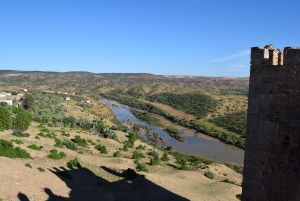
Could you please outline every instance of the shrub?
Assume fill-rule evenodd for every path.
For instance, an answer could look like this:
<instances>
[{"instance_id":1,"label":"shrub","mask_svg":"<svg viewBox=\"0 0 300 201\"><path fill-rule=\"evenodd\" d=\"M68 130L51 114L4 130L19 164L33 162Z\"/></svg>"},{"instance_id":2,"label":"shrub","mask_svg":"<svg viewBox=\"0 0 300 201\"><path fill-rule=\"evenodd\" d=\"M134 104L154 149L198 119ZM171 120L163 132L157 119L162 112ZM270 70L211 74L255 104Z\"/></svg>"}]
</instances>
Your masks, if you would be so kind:
<instances>
[{"instance_id":1,"label":"shrub","mask_svg":"<svg viewBox=\"0 0 300 201\"><path fill-rule=\"evenodd\" d=\"M28 145L27 147L34 150L41 151L43 147L44 146L39 146L35 144L30 144L32 145Z\"/></svg>"},{"instance_id":2,"label":"shrub","mask_svg":"<svg viewBox=\"0 0 300 201\"><path fill-rule=\"evenodd\" d=\"M10 113L7 108L0 106L0 131L6 130L10 128L11 126L11 117Z\"/></svg>"},{"instance_id":3,"label":"shrub","mask_svg":"<svg viewBox=\"0 0 300 201\"><path fill-rule=\"evenodd\" d=\"M68 133L63 129L61 131L61 133L62 135L68 137L71 135Z\"/></svg>"},{"instance_id":4,"label":"shrub","mask_svg":"<svg viewBox=\"0 0 300 201\"><path fill-rule=\"evenodd\" d=\"M159 165L160 163L160 162L159 158L155 157L153 158L151 158L150 163L150 165L155 166L155 165Z\"/></svg>"},{"instance_id":5,"label":"shrub","mask_svg":"<svg viewBox=\"0 0 300 201\"><path fill-rule=\"evenodd\" d=\"M138 139L139 139L139 137L138 133L134 132L130 133L129 134L127 137L128 137L128 141L125 143L129 146L128 147L132 148L134 146L134 142Z\"/></svg>"},{"instance_id":6,"label":"shrub","mask_svg":"<svg viewBox=\"0 0 300 201\"><path fill-rule=\"evenodd\" d=\"M76 168L74 167L81 168L82 167L78 159L79 158L76 158L67 162L67 166L71 168Z\"/></svg>"},{"instance_id":7,"label":"shrub","mask_svg":"<svg viewBox=\"0 0 300 201\"><path fill-rule=\"evenodd\" d=\"M18 139L14 139L16 140L11 140L11 142L13 142L19 145L24 143L22 142L24 141L22 141Z\"/></svg>"},{"instance_id":8,"label":"shrub","mask_svg":"<svg viewBox=\"0 0 300 201\"><path fill-rule=\"evenodd\" d=\"M138 160L142 158L145 158L145 155L142 153L135 151L132 156L132 159Z\"/></svg>"},{"instance_id":9,"label":"shrub","mask_svg":"<svg viewBox=\"0 0 300 201\"><path fill-rule=\"evenodd\" d=\"M116 151L115 153L114 151L113 157L120 157L121 155L121 151Z\"/></svg>"},{"instance_id":10,"label":"shrub","mask_svg":"<svg viewBox=\"0 0 300 201\"><path fill-rule=\"evenodd\" d=\"M124 151L128 151L128 145L126 144L125 143L122 149Z\"/></svg>"},{"instance_id":11,"label":"shrub","mask_svg":"<svg viewBox=\"0 0 300 201\"><path fill-rule=\"evenodd\" d=\"M25 110L21 108L19 108L13 107L12 111L13 115L12 122L12 129L21 130L26 130L29 126L32 120L31 114Z\"/></svg>"},{"instance_id":12,"label":"shrub","mask_svg":"<svg viewBox=\"0 0 300 201\"><path fill-rule=\"evenodd\" d=\"M157 158L159 158L159 154L155 151L153 150L147 153L150 157L151 156Z\"/></svg>"},{"instance_id":13,"label":"shrub","mask_svg":"<svg viewBox=\"0 0 300 201\"><path fill-rule=\"evenodd\" d=\"M225 179L220 182L222 182L236 185L236 183L228 179Z\"/></svg>"},{"instance_id":14,"label":"shrub","mask_svg":"<svg viewBox=\"0 0 300 201\"><path fill-rule=\"evenodd\" d=\"M36 168L41 172L45 172L45 169L41 167Z\"/></svg>"},{"instance_id":15,"label":"shrub","mask_svg":"<svg viewBox=\"0 0 300 201\"><path fill-rule=\"evenodd\" d=\"M27 163L26 162L25 167L32 168L31 164Z\"/></svg>"},{"instance_id":16,"label":"shrub","mask_svg":"<svg viewBox=\"0 0 300 201\"><path fill-rule=\"evenodd\" d=\"M67 140L63 142L63 145L67 148L71 150L75 150L74 151L78 150L78 148L76 144L69 140Z\"/></svg>"},{"instance_id":17,"label":"shrub","mask_svg":"<svg viewBox=\"0 0 300 201\"><path fill-rule=\"evenodd\" d=\"M86 147L88 145L86 140L81 138L79 135L76 135L74 139L71 140L79 146L84 147Z\"/></svg>"},{"instance_id":18,"label":"shrub","mask_svg":"<svg viewBox=\"0 0 300 201\"><path fill-rule=\"evenodd\" d=\"M103 154L107 154L108 153L106 147L106 146L98 144L98 145L95 146L95 147L99 152Z\"/></svg>"},{"instance_id":19,"label":"shrub","mask_svg":"<svg viewBox=\"0 0 300 201\"><path fill-rule=\"evenodd\" d=\"M226 166L232 169L236 172L240 174L243 174L243 167L239 165L229 163L225 163Z\"/></svg>"},{"instance_id":20,"label":"shrub","mask_svg":"<svg viewBox=\"0 0 300 201\"><path fill-rule=\"evenodd\" d=\"M214 175L211 171L207 171L204 173L204 177L205 176L210 179L214 179Z\"/></svg>"},{"instance_id":21,"label":"shrub","mask_svg":"<svg viewBox=\"0 0 300 201\"><path fill-rule=\"evenodd\" d=\"M137 171L141 172L139 171L148 172L148 170L146 166L147 165L145 165L141 163L137 162L137 163L136 167Z\"/></svg>"},{"instance_id":22,"label":"shrub","mask_svg":"<svg viewBox=\"0 0 300 201\"><path fill-rule=\"evenodd\" d=\"M29 134L24 132L20 130L14 130L12 134L13 135L17 137L29 137Z\"/></svg>"},{"instance_id":23,"label":"shrub","mask_svg":"<svg viewBox=\"0 0 300 201\"><path fill-rule=\"evenodd\" d=\"M140 145L136 147L136 150L145 150L145 147L141 145Z\"/></svg>"},{"instance_id":24,"label":"shrub","mask_svg":"<svg viewBox=\"0 0 300 201\"><path fill-rule=\"evenodd\" d=\"M169 158L167 152L166 154L165 152L161 158L162 161L169 161Z\"/></svg>"},{"instance_id":25,"label":"shrub","mask_svg":"<svg viewBox=\"0 0 300 201\"><path fill-rule=\"evenodd\" d=\"M66 157L66 154L63 152L59 152L55 149L52 149L50 152L50 153L47 157L55 160L59 160Z\"/></svg>"},{"instance_id":26,"label":"shrub","mask_svg":"<svg viewBox=\"0 0 300 201\"><path fill-rule=\"evenodd\" d=\"M24 150L19 147L14 147L12 143L8 141L0 139L0 156L3 156L11 158L30 158L30 154L25 150Z\"/></svg>"},{"instance_id":27,"label":"shrub","mask_svg":"<svg viewBox=\"0 0 300 201\"><path fill-rule=\"evenodd\" d=\"M55 145L54 146L61 148L62 148L64 144L63 141L57 138L55 138Z\"/></svg>"}]
</instances>

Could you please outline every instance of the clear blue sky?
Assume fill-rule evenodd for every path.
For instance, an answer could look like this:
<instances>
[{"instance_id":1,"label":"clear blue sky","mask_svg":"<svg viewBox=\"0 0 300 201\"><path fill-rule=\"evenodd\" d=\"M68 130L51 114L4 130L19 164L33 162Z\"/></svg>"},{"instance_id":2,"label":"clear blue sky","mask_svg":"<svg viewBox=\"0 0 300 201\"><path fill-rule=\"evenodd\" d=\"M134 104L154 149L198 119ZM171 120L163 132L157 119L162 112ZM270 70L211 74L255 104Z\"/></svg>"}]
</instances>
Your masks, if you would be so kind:
<instances>
[{"instance_id":1,"label":"clear blue sky","mask_svg":"<svg viewBox=\"0 0 300 201\"><path fill-rule=\"evenodd\" d=\"M285 46L300 46L300 0L173 0L30 0L0 0L0 69L29 70L60 71L122 72L144 72L158 74L202 75L211 76L249 76L249 50L251 46L262 46L271 42L281 48Z\"/></svg>"}]
</instances>

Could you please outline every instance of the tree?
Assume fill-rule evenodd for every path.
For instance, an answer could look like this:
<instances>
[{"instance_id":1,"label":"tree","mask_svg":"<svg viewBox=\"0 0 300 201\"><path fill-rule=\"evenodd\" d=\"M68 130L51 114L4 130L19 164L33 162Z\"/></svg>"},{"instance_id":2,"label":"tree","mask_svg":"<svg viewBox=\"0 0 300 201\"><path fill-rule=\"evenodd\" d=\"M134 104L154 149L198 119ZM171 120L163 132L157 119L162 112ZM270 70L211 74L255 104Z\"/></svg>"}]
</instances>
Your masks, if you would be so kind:
<instances>
[{"instance_id":1,"label":"tree","mask_svg":"<svg viewBox=\"0 0 300 201\"><path fill-rule=\"evenodd\" d=\"M12 110L13 115L12 118L12 129L21 130L26 130L29 126L32 120L32 117L30 113L25 110L21 108L14 107Z\"/></svg>"},{"instance_id":2,"label":"tree","mask_svg":"<svg viewBox=\"0 0 300 201\"><path fill-rule=\"evenodd\" d=\"M25 96L24 103L23 107L27 110L32 110L34 105L35 100L33 96L29 94L26 94Z\"/></svg>"},{"instance_id":3,"label":"tree","mask_svg":"<svg viewBox=\"0 0 300 201\"><path fill-rule=\"evenodd\" d=\"M0 131L2 131L10 128L11 124L11 115L7 108L0 106Z\"/></svg>"}]
</instances>

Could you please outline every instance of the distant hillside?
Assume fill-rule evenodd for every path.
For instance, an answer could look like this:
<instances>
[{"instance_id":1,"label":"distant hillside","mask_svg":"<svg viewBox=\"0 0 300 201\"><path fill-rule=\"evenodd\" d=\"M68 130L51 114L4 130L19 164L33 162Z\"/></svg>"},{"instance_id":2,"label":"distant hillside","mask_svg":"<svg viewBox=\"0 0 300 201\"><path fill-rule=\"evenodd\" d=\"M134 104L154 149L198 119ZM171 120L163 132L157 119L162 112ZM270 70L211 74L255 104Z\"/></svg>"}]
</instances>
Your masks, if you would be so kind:
<instances>
[{"instance_id":1,"label":"distant hillside","mask_svg":"<svg viewBox=\"0 0 300 201\"><path fill-rule=\"evenodd\" d=\"M73 72L66 72L62 73L54 72L24 71L14 71L2 70L0 73L0 86L16 86L25 88L29 88L45 90L54 90L74 92L81 94L82 93L87 93L115 91L117 90L138 96L145 96L145 94L152 94L166 92L202 92L210 94L224 95L231 94L246 95L248 86L248 78L215 77L183 76L165 76L149 74L123 73L105 73Z\"/></svg>"}]
</instances>

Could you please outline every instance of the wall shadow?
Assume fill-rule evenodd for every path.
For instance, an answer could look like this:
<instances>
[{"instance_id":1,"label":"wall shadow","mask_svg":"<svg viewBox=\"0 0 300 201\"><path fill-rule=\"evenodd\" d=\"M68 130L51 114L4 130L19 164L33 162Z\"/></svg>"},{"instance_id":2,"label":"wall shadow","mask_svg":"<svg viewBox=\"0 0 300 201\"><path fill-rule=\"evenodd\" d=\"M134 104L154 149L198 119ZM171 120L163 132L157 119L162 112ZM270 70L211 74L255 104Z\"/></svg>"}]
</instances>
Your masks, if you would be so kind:
<instances>
[{"instance_id":1,"label":"wall shadow","mask_svg":"<svg viewBox=\"0 0 300 201\"><path fill-rule=\"evenodd\" d=\"M110 182L103 178L96 175L88 169L84 168L66 168L64 167L48 169L54 174L60 178L70 189L70 193L68 198L53 194L52 189L46 188L44 190L49 197L47 201L187 201L188 199L182 197L161 187L158 185L146 179L144 176L137 173L131 169L123 170L119 172L107 167L102 166L101 169L112 175L120 177L120 180L114 182ZM20 192L18 195L20 201L29 201L28 197L24 194Z\"/></svg>"}]
</instances>

